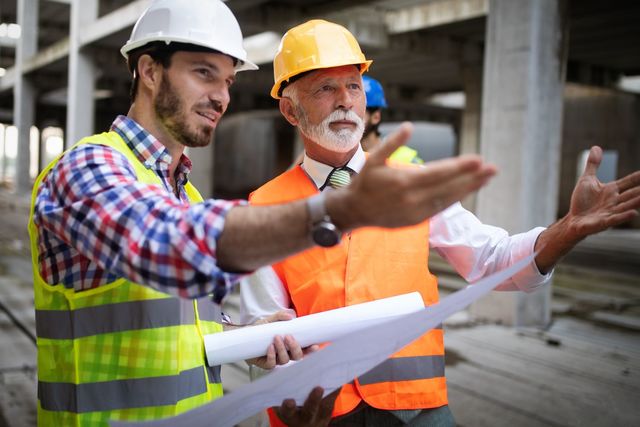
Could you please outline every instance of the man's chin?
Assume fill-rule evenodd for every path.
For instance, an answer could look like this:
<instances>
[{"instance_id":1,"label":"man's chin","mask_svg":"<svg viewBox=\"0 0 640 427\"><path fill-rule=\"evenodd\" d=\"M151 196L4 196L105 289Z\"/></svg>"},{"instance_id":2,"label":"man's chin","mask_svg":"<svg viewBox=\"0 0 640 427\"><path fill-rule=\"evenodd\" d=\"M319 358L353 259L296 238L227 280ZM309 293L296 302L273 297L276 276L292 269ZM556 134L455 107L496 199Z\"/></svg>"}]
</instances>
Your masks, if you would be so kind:
<instances>
[{"instance_id":1,"label":"man's chin","mask_svg":"<svg viewBox=\"0 0 640 427\"><path fill-rule=\"evenodd\" d=\"M358 142L357 140L355 144L353 143L346 144L333 142L323 141L317 145L319 145L330 151L338 153L346 153L352 150L357 147Z\"/></svg>"},{"instance_id":2,"label":"man's chin","mask_svg":"<svg viewBox=\"0 0 640 427\"><path fill-rule=\"evenodd\" d=\"M192 148L196 148L205 147L211 144L213 139L212 134L207 136L188 137L182 139L182 144L187 147Z\"/></svg>"}]
</instances>

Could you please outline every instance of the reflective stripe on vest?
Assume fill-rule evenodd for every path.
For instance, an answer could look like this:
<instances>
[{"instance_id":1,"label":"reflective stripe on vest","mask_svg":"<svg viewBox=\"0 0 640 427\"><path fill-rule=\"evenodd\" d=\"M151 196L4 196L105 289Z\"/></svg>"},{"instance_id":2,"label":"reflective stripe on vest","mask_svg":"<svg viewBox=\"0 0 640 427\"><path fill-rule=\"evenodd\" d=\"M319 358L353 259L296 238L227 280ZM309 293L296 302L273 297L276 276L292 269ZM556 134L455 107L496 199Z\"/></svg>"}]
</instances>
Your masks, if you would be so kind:
<instances>
[{"instance_id":1,"label":"reflective stripe on vest","mask_svg":"<svg viewBox=\"0 0 640 427\"><path fill-rule=\"evenodd\" d=\"M367 385L393 381L405 381L426 379L430 379L444 376L445 364L444 356L417 356L415 357L403 357L387 359L386 361L359 377L358 381L360 385Z\"/></svg>"},{"instance_id":2,"label":"reflective stripe on vest","mask_svg":"<svg viewBox=\"0 0 640 427\"><path fill-rule=\"evenodd\" d=\"M148 420L171 416L202 405L222 395L219 367L207 367L202 336L222 331L220 308L212 303L210 298L185 300L170 296L146 286L120 279L94 289L78 292L61 284L49 285L39 276L37 230L32 220L38 185L61 157L57 157L39 176L34 186L29 229L31 240L38 349L38 425L106 425L110 419L127 419ZM117 133L109 132L86 138L77 144L97 144L112 147L128 159L140 182L161 185L160 178L137 159ZM191 202L199 202L203 199L191 184L187 182L185 190Z\"/></svg>"},{"instance_id":3,"label":"reflective stripe on vest","mask_svg":"<svg viewBox=\"0 0 640 427\"><path fill-rule=\"evenodd\" d=\"M43 409L53 411L65 411L78 413L155 406L173 405L176 401L207 392L207 386L201 366L180 372L174 376L165 376L148 378L130 379L81 384L38 382L38 396Z\"/></svg>"},{"instance_id":4,"label":"reflective stripe on vest","mask_svg":"<svg viewBox=\"0 0 640 427\"><path fill-rule=\"evenodd\" d=\"M419 290L427 306L438 302L437 280L428 270L428 246L429 226L426 222L415 226L392 230L376 228L362 228L343 236L342 243L332 248L312 248L272 266L287 289L296 312L300 316ZM447 404L446 388L444 376L443 330L433 329L377 367L344 387L336 402L333 415L337 416L350 412L363 399L373 407L392 410L437 407ZM300 167L296 167L275 178L253 193L249 198L252 204L275 204L304 198L318 192L315 186ZM399 168L416 166L396 164Z\"/></svg>"},{"instance_id":5,"label":"reflective stripe on vest","mask_svg":"<svg viewBox=\"0 0 640 427\"><path fill-rule=\"evenodd\" d=\"M107 333L182 325L194 325L195 321L193 302L171 298L135 301L81 308L72 311L58 310L36 310L36 329L38 338L63 339L71 339Z\"/></svg>"}]
</instances>

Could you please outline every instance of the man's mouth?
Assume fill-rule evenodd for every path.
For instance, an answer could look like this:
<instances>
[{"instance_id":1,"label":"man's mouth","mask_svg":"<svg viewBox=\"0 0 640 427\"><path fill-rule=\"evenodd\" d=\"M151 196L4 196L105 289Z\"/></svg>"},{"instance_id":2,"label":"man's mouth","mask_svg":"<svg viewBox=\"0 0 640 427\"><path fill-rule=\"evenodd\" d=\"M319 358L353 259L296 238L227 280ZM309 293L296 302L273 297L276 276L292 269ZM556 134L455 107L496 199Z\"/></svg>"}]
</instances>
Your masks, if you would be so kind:
<instances>
[{"instance_id":1,"label":"man's mouth","mask_svg":"<svg viewBox=\"0 0 640 427\"><path fill-rule=\"evenodd\" d=\"M331 127L332 126L343 127L357 127L357 125L355 122L348 120L339 120L330 122Z\"/></svg>"},{"instance_id":2,"label":"man's mouth","mask_svg":"<svg viewBox=\"0 0 640 427\"><path fill-rule=\"evenodd\" d=\"M214 124L219 120L220 116L220 114L216 112L210 111L197 111L197 114L206 119L212 124Z\"/></svg>"}]
</instances>

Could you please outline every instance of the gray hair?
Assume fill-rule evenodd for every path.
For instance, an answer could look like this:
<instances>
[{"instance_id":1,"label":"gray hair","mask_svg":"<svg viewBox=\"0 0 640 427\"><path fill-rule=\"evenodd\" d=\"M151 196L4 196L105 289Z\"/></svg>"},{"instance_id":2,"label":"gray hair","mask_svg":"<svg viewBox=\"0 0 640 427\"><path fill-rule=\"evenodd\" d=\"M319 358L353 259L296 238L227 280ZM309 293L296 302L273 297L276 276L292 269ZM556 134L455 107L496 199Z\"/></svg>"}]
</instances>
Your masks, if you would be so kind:
<instances>
[{"instance_id":1,"label":"gray hair","mask_svg":"<svg viewBox=\"0 0 640 427\"><path fill-rule=\"evenodd\" d=\"M296 107L299 103L298 89L294 81L294 83L288 85L283 89L282 93L282 97L284 97L289 98Z\"/></svg>"}]
</instances>

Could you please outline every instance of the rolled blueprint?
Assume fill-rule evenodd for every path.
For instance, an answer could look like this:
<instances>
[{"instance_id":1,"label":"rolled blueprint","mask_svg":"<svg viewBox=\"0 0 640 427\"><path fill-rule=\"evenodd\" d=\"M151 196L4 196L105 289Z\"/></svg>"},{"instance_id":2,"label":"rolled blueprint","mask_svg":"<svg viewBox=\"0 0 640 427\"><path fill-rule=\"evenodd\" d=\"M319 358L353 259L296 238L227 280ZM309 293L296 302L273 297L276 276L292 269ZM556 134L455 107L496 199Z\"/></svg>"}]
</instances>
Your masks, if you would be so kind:
<instances>
[{"instance_id":1,"label":"rolled blueprint","mask_svg":"<svg viewBox=\"0 0 640 427\"><path fill-rule=\"evenodd\" d=\"M327 311L305 316L287 321L281 321L236 329L215 334L205 335L204 340L207 358L209 366L214 366L266 355L267 350L275 336L292 335L302 347L332 341L346 334L368 327L384 323L392 319L424 309L424 303L421 295L417 292L405 294Z\"/></svg>"}]
</instances>

